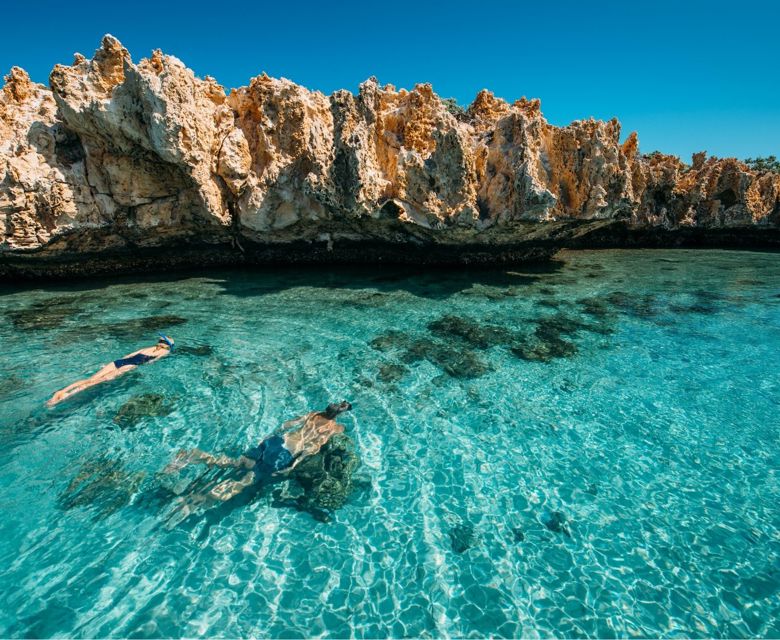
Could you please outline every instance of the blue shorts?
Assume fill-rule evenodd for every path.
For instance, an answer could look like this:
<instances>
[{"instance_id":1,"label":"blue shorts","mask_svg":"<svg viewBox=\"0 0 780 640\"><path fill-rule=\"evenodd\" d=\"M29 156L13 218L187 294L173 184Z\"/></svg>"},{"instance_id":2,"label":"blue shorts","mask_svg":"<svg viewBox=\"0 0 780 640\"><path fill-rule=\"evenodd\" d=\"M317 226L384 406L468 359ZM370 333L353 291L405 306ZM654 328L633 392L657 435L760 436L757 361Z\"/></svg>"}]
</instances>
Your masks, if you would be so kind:
<instances>
[{"instance_id":1,"label":"blue shorts","mask_svg":"<svg viewBox=\"0 0 780 640\"><path fill-rule=\"evenodd\" d=\"M244 453L244 456L256 462L252 470L255 474L255 481L259 482L268 479L275 473L283 470L289 467L292 463L294 458L290 451L284 445L284 439L280 436L276 435L270 437L263 441L258 446L251 449Z\"/></svg>"}]
</instances>

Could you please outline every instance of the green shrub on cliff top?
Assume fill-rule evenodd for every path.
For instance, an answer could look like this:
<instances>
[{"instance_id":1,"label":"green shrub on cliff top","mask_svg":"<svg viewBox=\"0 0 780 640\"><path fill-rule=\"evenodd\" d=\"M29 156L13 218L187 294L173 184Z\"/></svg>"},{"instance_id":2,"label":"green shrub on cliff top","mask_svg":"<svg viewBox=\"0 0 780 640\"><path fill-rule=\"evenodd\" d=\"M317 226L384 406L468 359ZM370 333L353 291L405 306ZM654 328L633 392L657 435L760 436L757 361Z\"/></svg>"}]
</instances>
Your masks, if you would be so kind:
<instances>
[{"instance_id":1,"label":"green shrub on cliff top","mask_svg":"<svg viewBox=\"0 0 780 640\"><path fill-rule=\"evenodd\" d=\"M743 161L751 168L756 171L763 172L769 171L770 172L780 173L780 163L774 155L771 155L767 157L748 158Z\"/></svg>"},{"instance_id":2,"label":"green shrub on cliff top","mask_svg":"<svg viewBox=\"0 0 780 640\"><path fill-rule=\"evenodd\" d=\"M442 102L450 113L454 116L459 119L463 119L467 117L467 112L465 108L458 104L455 98L446 98L441 100Z\"/></svg>"}]
</instances>

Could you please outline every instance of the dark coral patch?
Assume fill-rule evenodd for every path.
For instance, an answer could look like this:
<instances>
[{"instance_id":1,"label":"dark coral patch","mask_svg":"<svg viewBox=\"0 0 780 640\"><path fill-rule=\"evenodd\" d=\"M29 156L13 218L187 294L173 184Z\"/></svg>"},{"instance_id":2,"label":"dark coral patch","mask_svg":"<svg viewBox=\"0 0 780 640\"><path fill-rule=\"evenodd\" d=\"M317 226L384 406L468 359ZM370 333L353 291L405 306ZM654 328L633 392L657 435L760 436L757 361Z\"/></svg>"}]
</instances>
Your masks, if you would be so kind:
<instances>
[{"instance_id":1,"label":"dark coral patch","mask_svg":"<svg viewBox=\"0 0 780 640\"><path fill-rule=\"evenodd\" d=\"M478 540L474 528L470 523L465 522L455 525L449 532L450 542L452 550L456 553L460 554L466 551L476 544Z\"/></svg>"},{"instance_id":2,"label":"dark coral patch","mask_svg":"<svg viewBox=\"0 0 780 640\"><path fill-rule=\"evenodd\" d=\"M370 483L357 477L355 473L360 464L352 439L345 434L338 434L330 439L322 448L319 453L305 460L296 467L291 476L296 482L301 492L297 495L289 495L280 494L276 496L276 506L291 506L309 513L317 519L327 521L331 512L344 506L352 494L358 489Z\"/></svg>"},{"instance_id":3,"label":"dark coral patch","mask_svg":"<svg viewBox=\"0 0 780 640\"><path fill-rule=\"evenodd\" d=\"M385 383L391 383L396 382L402 378L408 371L407 368L402 365L395 363L385 363L379 367L378 376L379 380Z\"/></svg>"},{"instance_id":4,"label":"dark coral patch","mask_svg":"<svg viewBox=\"0 0 780 640\"><path fill-rule=\"evenodd\" d=\"M605 300L614 307L627 315L644 318L648 318L657 315L658 311L655 304L655 296L648 294L643 294L633 295L620 291L610 293Z\"/></svg>"},{"instance_id":5,"label":"dark coral patch","mask_svg":"<svg viewBox=\"0 0 780 640\"><path fill-rule=\"evenodd\" d=\"M391 330L376 337L369 342L369 344L373 349L384 352L405 348L411 343L411 339L405 334L399 331Z\"/></svg>"},{"instance_id":6,"label":"dark coral patch","mask_svg":"<svg viewBox=\"0 0 780 640\"><path fill-rule=\"evenodd\" d=\"M440 368L452 377L461 378L472 378L482 376L490 370L489 366L475 353L469 349L464 348L456 349L440 340L429 338L415 338L398 331L391 331L374 338L370 343L372 348L384 352L397 352L402 362L410 364L425 360Z\"/></svg>"},{"instance_id":7,"label":"dark coral patch","mask_svg":"<svg viewBox=\"0 0 780 640\"><path fill-rule=\"evenodd\" d=\"M16 329L23 330L43 330L54 329L60 326L69 318L78 314L78 310L74 307L62 305L48 305L44 303L37 303L25 309L7 311L6 315Z\"/></svg>"},{"instance_id":8,"label":"dark coral patch","mask_svg":"<svg viewBox=\"0 0 780 640\"><path fill-rule=\"evenodd\" d=\"M100 332L117 337L136 337L151 332L162 331L174 326L186 323L188 319L175 315L157 315L104 324L97 328Z\"/></svg>"},{"instance_id":9,"label":"dark coral patch","mask_svg":"<svg viewBox=\"0 0 780 640\"><path fill-rule=\"evenodd\" d=\"M60 509L67 510L78 507L87 507L95 509L95 519L102 519L117 511L128 504L138 490L144 477L142 472L127 472L119 462L106 458L102 458L86 463L81 467L77 475L58 498L57 503Z\"/></svg>"},{"instance_id":10,"label":"dark coral patch","mask_svg":"<svg viewBox=\"0 0 780 640\"><path fill-rule=\"evenodd\" d=\"M451 315L447 315L428 324L428 329L437 336L450 339L458 339L480 349L485 349L495 346L511 343L517 337L515 332L498 326L481 323L470 318Z\"/></svg>"},{"instance_id":11,"label":"dark coral patch","mask_svg":"<svg viewBox=\"0 0 780 640\"><path fill-rule=\"evenodd\" d=\"M581 306L582 313L597 318L604 319L612 317L613 313L605 299L596 297L595 297L577 299L577 304Z\"/></svg>"},{"instance_id":12,"label":"dark coral patch","mask_svg":"<svg viewBox=\"0 0 780 640\"><path fill-rule=\"evenodd\" d=\"M542 521L545 527L549 530L556 533L560 533L570 538L571 534L566 523L567 519L563 513L559 511L553 511L555 512L543 514Z\"/></svg>"},{"instance_id":13,"label":"dark coral patch","mask_svg":"<svg viewBox=\"0 0 780 640\"><path fill-rule=\"evenodd\" d=\"M114 417L113 422L123 428L130 428L135 426L147 418L168 416L174 409L174 405L161 394L151 393L134 396L120 407Z\"/></svg>"},{"instance_id":14,"label":"dark coral patch","mask_svg":"<svg viewBox=\"0 0 780 640\"><path fill-rule=\"evenodd\" d=\"M582 332L588 332L603 335L611 334L614 330L611 324L605 322L597 323L586 322L575 317L562 314L556 315L541 319L537 322L536 335L542 339L552 336L558 337L562 334L567 335L572 335Z\"/></svg>"},{"instance_id":15,"label":"dark coral patch","mask_svg":"<svg viewBox=\"0 0 780 640\"><path fill-rule=\"evenodd\" d=\"M475 378L490 372L490 367L481 359L479 355L468 349L454 349L450 346L440 341L427 339L419 339L413 341L402 355L402 360L407 363L411 363L426 360L435 365L451 376L457 378Z\"/></svg>"},{"instance_id":16,"label":"dark coral patch","mask_svg":"<svg viewBox=\"0 0 780 640\"><path fill-rule=\"evenodd\" d=\"M572 342L556 337L549 337L543 340L530 338L517 344L511 348L512 353L524 360L540 362L549 362L554 359L574 356L578 351L577 345Z\"/></svg>"},{"instance_id":17,"label":"dark coral patch","mask_svg":"<svg viewBox=\"0 0 780 640\"><path fill-rule=\"evenodd\" d=\"M187 345L177 346L175 348L175 353L179 355L187 355L199 357L208 356L214 354L214 349L208 345L199 345L193 346Z\"/></svg>"}]
</instances>

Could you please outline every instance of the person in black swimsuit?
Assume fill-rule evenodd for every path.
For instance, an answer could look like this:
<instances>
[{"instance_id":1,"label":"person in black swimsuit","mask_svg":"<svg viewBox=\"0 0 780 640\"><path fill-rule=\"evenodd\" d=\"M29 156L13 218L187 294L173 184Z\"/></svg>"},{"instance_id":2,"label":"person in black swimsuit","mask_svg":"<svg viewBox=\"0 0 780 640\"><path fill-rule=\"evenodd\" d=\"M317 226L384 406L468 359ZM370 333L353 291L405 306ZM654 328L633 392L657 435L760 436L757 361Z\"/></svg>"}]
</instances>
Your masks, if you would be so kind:
<instances>
[{"instance_id":1,"label":"person in black swimsuit","mask_svg":"<svg viewBox=\"0 0 780 640\"><path fill-rule=\"evenodd\" d=\"M131 353L104 366L97 373L86 379L78 381L56 392L46 404L51 407L68 398L94 385L111 380L132 370L139 366L159 359L168 355L173 347L175 341L167 336L160 334L157 344Z\"/></svg>"},{"instance_id":2,"label":"person in black swimsuit","mask_svg":"<svg viewBox=\"0 0 780 640\"><path fill-rule=\"evenodd\" d=\"M176 471L191 463L202 463L208 466L229 467L247 470L240 479L223 481L209 491L207 495L195 497L182 507L185 515L190 513L194 507L208 501L226 501L238 495L247 488L266 483L289 473L303 460L319 452L320 448L334 435L344 431L344 426L336 422L338 415L350 410L352 406L348 401L330 404L322 411L312 412L286 422L272 434L237 458L232 458L222 454L216 456L196 448L190 451L181 451L165 469L167 473Z\"/></svg>"}]
</instances>

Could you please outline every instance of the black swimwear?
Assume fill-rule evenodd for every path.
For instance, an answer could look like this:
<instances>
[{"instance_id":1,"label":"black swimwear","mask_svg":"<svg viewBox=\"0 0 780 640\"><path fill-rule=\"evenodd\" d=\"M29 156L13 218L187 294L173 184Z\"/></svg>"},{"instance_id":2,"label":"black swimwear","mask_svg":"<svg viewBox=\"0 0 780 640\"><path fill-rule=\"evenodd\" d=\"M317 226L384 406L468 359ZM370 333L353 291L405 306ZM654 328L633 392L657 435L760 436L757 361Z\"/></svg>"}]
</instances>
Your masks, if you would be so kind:
<instances>
[{"instance_id":1,"label":"black swimwear","mask_svg":"<svg viewBox=\"0 0 780 640\"><path fill-rule=\"evenodd\" d=\"M256 462L253 468L256 483L268 479L275 473L283 470L287 468L292 464L294 457L290 451L284 446L284 439L280 436L274 435L261 442L259 446L253 448L244 453L244 456Z\"/></svg>"},{"instance_id":2,"label":"black swimwear","mask_svg":"<svg viewBox=\"0 0 780 640\"><path fill-rule=\"evenodd\" d=\"M116 368L122 368L120 367L131 365L136 366L144 364L156 358L142 353L139 353L135 355L130 357L118 359L113 362Z\"/></svg>"}]
</instances>

